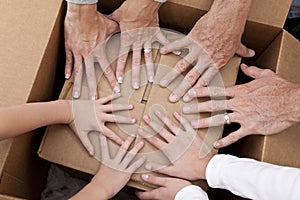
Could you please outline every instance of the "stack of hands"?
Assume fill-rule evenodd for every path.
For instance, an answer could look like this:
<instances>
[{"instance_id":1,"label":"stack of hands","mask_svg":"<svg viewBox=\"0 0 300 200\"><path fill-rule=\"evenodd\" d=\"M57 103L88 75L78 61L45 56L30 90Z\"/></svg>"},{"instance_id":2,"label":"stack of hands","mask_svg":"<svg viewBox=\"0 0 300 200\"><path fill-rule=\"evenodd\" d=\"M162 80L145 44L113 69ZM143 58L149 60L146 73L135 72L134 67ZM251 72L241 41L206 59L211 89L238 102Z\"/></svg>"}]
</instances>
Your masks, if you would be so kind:
<instances>
[{"instance_id":1,"label":"stack of hands","mask_svg":"<svg viewBox=\"0 0 300 200\"><path fill-rule=\"evenodd\" d=\"M254 51L246 47L241 43L241 39L249 9L251 1L232 1L225 3L221 1L215 1L210 11L199 20L187 36L177 41L170 43L159 29L158 11L162 3L151 0L127 0L114 12L109 17L97 12L97 4L83 5L68 3L68 9L65 21L65 36L66 58L65 76L68 80L73 72L74 81L73 98L80 98L84 62L89 88L89 96L96 109L96 119L86 122L80 127L76 127L75 116L71 119L69 124L80 139L90 154L93 155L94 149L88 138L88 130L95 130L100 132L100 140L103 163L91 183L73 198L82 198L86 195L106 199L112 197L129 181L131 174L144 164L146 169L174 177L165 178L154 175L146 174L141 175L143 180L159 187L153 191L145 192L137 192L137 196L142 199L174 199L177 192L186 186L191 185L190 181L205 179L206 168L213 155L209 152L204 152L205 156L200 158L199 154L204 148L202 139L196 134L195 129L233 123L240 123L240 129L219 140L214 144L215 148L221 148L227 146L248 135L255 134L275 134L291 126L299 121L299 116L292 116L293 111L292 100L299 97L299 86L281 78L271 71L247 66L242 63L241 68L246 75L254 78L253 82L228 88L210 87L209 83L219 71L235 54L245 57L251 57L255 55ZM176 102L183 98L187 103L194 98L209 97L226 97L227 100L216 100L186 105L183 109L183 113L188 114L222 111L230 113L215 115L207 118L189 122L178 113L174 113L174 117L178 120L184 129L180 127L160 111L156 111L157 117L165 124L166 128L160 129L157 122L153 121L148 115L144 116L144 120L164 141L155 136L150 137L145 130L139 129L139 135L163 152L173 162L171 166L163 167L156 163L145 163L147 158L143 157L136 161L132 162L136 155L143 146L143 142L138 143L129 152L128 150L135 137L131 135L124 141L105 126L105 122L128 123L135 123L136 120L113 115L109 112L133 109L133 105L105 105L110 101L120 96L120 86L124 79L125 67L129 52L132 51L132 88L139 89L140 85L140 71L142 54L145 60L148 81L153 83L155 74L153 57L151 51L153 42L160 42L163 46L159 51L163 54L173 53L179 55L182 49L188 49L189 53L181 60L160 81L161 87L166 87L182 73L186 71L191 64L196 63L169 97L169 101ZM121 31L121 43L116 72L110 67L105 50L106 43L112 35ZM97 79L95 74L94 59L98 62L115 95L98 100L97 89ZM106 137L112 140L121 146L119 151L115 157L111 158L108 150ZM188 147L179 159L174 159L174 155L172 145L186 146L188 140Z\"/></svg>"}]
</instances>

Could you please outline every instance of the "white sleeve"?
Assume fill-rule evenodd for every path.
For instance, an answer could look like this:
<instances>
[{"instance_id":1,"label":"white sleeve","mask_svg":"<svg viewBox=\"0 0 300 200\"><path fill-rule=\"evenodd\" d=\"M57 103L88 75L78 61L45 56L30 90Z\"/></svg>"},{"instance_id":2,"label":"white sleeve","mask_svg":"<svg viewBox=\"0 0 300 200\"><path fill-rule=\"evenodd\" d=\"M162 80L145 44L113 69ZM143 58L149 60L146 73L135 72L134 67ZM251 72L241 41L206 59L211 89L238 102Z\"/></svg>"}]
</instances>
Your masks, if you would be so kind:
<instances>
[{"instance_id":1,"label":"white sleeve","mask_svg":"<svg viewBox=\"0 0 300 200\"><path fill-rule=\"evenodd\" d=\"M287 199L291 200L300 199L300 169L288 167L283 167L257 161L252 159L240 158L228 155L215 155L208 164L206 171L206 176L209 187L226 189L239 196L252 199L267 200L278 200Z\"/></svg>"},{"instance_id":2,"label":"white sleeve","mask_svg":"<svg viewBox=\"0 0 300 200\"><path fill-rule=\"evenodd\" d=\"M200 187L193 185L189 185L180 190L176 195L174 200L187 200L185 199L194 200L209 200L207 195L205 191L203 191Z\"/></svg>"},{"instance_id":3,"label":"white sleeve","mask_svg":"<svg viewBox=\"0 0 300 200\"><path fill-rule=\"evenodd\" d=\"M76 4L95 4L99 1L97 0L65 0L68 2Z\"/></svg>"}]
</instances>

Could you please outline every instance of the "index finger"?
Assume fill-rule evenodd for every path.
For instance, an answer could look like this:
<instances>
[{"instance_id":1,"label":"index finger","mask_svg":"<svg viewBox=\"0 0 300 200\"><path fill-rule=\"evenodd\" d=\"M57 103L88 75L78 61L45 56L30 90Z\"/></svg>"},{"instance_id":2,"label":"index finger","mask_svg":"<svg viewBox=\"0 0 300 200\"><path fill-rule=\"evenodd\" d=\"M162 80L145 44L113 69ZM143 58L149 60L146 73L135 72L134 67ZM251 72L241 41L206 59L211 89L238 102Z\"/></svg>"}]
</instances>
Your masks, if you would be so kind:
<instances>
[{"instance_id":1,"label":"index finger","mask_svg":"<svg viewBox=\"0 0 300 200\"><path fill-rule=\"evenodd\" d=\"M87 79L89 91L89 99L92 100L96 100L98 96L97 93L97 87L95 71L94 64L93 56L91 55L90 55L84 59L85 63L85 66Z\"/></svg>"}]
</instances>

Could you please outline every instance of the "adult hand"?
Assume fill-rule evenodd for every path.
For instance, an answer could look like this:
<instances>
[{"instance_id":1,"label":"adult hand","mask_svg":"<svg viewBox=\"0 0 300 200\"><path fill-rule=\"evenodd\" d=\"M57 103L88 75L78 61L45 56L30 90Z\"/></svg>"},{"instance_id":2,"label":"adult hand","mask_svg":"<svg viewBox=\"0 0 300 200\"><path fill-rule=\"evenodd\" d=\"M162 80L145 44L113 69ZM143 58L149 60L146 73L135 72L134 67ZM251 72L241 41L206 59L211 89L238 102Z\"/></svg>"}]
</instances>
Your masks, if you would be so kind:
<instances>
[{"instance_id":1,"label":"adult hand","mask_svg":"<svg viewBox=\"0 0 300 200\"><path fill-rule=\"evenodd\" d=\"M153 175L148 174L144 174L140 177L146 182L153 185L159 186L159 188L146 192L137 192L136 195L137 195L139 199L146 199L165 200L173 200L178 192L185 187L191 185L191 183L185 180L174 178L161 177Z\"/></svg>"},{"instance_id":2,"label":"adult hand","mask_svg":"<svg viewBox=\"0 0 300 200\"><path fill-rule=\"evenodd\" d=\"M251 57L255 55L254 51L247 48L241 43L241 37L243 32L251 1L247 0L238 1L232 0L228 1L214 1L213 5L209 12L200 19L195 25L191 32L185 37L163 47L160 52L164 54L185 48L189 49L189 53L181 60L176 64L174 68L161 79L160 84L162 87L166 87L177 77L182 73L187 70L192 63L196 62L195 66L188 72L184 79L176 89L172 93L168 99L172 102L177 102L182 96L186 102L192 99L185 93L192 87L207 86L209 83L224 65L232 58L235 53L243 57Z\"/></svg>"},{"instance_id":3,"label":"adult hand","mask_svg":"<svg viewBox=\"0 0 300 200\"><path fill-rule=\"evenodd\" d=\"M121 31L121 43L117 66L116 72L116 76L119 83L123 82L126 63L129 52L132 48L133 53L132 56L132 87L137 90L140 86L140 79L141 51L144 47L144 54L147 72L147 76L150 83L154 81L154 64L152 52L152 43L157 41L165 45L169 42L165 37L160 30L159 26L158 17L158 10L161 4L152 0L127 0L122 4L120 8L110 15L111 18L119 23Z\"/></svg>"},{"instance_id":4,"label":"adult hand","mask_svg":"<svg viewBox=\"0 0 300 200\"><path fill-rule=\"evenodd\" d=\"M73 119L69 125L71 129L75 132L90 155L94 155L94 149L88 136L89 132L96 131L101 133L115 142L120 145L123 143L122 139L118 136L111 130L106 127L104 123L109 122L122 123L133 124L136 120L131 118L115 115L111 112L124 111L133 109L133 105L119 104L112 104L108 105L108 102L120 97L120 94L118 93L100 99L96 101L81 100L77 100L73 101Z\"/></svg>"},{"instance_id":5,"label":"adult hand","mask_svg":"<svg viewBox=\"0 0 300 200\"><path fill-rule=\"evenodd\" d=\"M260 69L256 67L249 67L243 64L241 66L242 71L247 75L255 79L248 83L227 88L211 87L200 87L189 91L189 95L194 98L197 97L217 97L226 96L230 98L227 100L217 100L194 104L184 107L183 110L186 113L213 112L229 110L233 111L228 114L227 122L228 124L232 122L239 123L241 128L215 143L215 147L219 148L227 146L248 135L258 134L263 135L269 135L277 133L287 128L300 121L299 106L296 102L299 102L300 96L300 85L289 82L275 74L274 72L268 69ZM211 126L216 126L223 125L226 121L223 113L204 119L191 122L194 128L205 128Z\"/></svg>"},{"instance_id":6,"label":"adult hand","mask_svg":"<svg viewBox=\"0 0 300 200\"><path fill-rule=\"evenodd\" d=\"M145 162L146 158L144 156L133 162L133 161L137 154L142 148L144 145L143 141L137 144L129 151L128 150L130 146L134 140L134 136L129 136L120 148L117 154L114 158L111 158L106 137L100 134L101 156L102 159L100 167L97 173L89 184L72 199L109 199L116 195L127 183L134 172Z\"/></svg>"},{"instance_id":7,"label":"adult hand","mask_svg":"<svg viewBox=\"0 0 300 200\"><path fill-rule=\"evenodd\" d=\"M174 116L181 124L185 128L183 130L175 123L165 116L162 112L157 110L155 113L162 122L167 126L168 130L166 128L162 128L158 123L154 121L147 115L144 116L144 121L157 133L166 141L164 141L155 136L151 137L151 135L144 130L139 128L139 135L146 139L150 143L163 152L172 164L168 166L164 166L160 164L156 163L146 163L145 168L150 171L153 171L171 176L185 179L190 180L194 180L205 179L205 173L206 167L209 161L212 157L210 149L206 146L202 140L197 134L188 121L175 111Z\"/></svg>"},{"instance_id":8,"label":"adult hand","mask_svg":"<svg viewBox=\"0 0 300 200\"><path fill-rule=\"evenodd\" d=\"M85 70L86 72L89 90L89 98L93 100L97 99L97 83L94 65L94 59L96 59L100 66L104 75L110 83L110 85L114 92L120 92L120 88L112 69L111 68L107 59L105 48L106 42L111 36L113 34L118 31L118 26L116 22L107 18L97 11L97 4L85 5L73 4L68 2L68 8L64 23L65 41L66 56L65 75L66 79L70 79L73 68L74 77L73 98L80 98L83 72L83 61L85 64Z\"/></svg>"}]
</instances>

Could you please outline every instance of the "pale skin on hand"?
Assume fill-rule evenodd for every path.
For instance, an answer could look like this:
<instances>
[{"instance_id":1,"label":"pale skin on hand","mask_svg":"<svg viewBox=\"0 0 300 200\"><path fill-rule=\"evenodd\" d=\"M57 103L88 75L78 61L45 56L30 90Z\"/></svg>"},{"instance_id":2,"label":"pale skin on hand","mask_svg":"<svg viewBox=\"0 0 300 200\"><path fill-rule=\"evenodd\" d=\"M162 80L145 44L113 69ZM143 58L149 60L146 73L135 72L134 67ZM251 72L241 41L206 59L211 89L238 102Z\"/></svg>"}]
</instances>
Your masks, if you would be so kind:
<instances>
[{"instance_id":1,"label":"pale skin on hand","mask_svg":"<svg viewBox=\"0 0 300 200\"><path fill-rule=\"evenodd\" d=\"M203 87L195 88L188 93L192 98L201 97L228 97L228 100L218 101L209 101L190 105L183 108L183 112L188 113L214 112L228 110L233 111L228 114L231 122L239 123L241 127L236 131L221 139L215 143L215 148L221 148L229 145L248 135L270 135L278 133L300 121L300 84L291 83L275 74L274 72L268 69L260 69L256 67L249 67L243 64L241 66L242 71L247 75L255 79L248 83L227 88L211 87ZM224 115L220 114L212 117L191 122L194 128L206 128L206 127L223 125L225 123L224 119Z\"/></svg>"},{"instance_id":2,"label":"pale skin on hand","mask_svg":"<svg viewBox=\"0 0 300 200\"><path fill-rule=\"evenodd\" d=\"M130 124L134 124L136 120L132 118L126 117L121 116L113 114L113 112L122 111L127 111L133 109L133 105L125 104L113 104L109 102L120 97L120 94L113 94L95 101L73 101L72 115L72 119L69 125L70 127L76 134L81 141L85 148L86 148L90 155L94 155L94 149L92 144L88 136L90 131L96 131L101 133L115 142L120 145L123 143L123 140L115 133L111 130L107 128L105 124L106 122L121 123ZM83 108L84 112L78 112L80 106Z\"/></svg>"},{"instance_id":3,"label":"pale skin on hand","mask_svg":"<svg viewBox=\"0 0 300 200\"><path fill-rule=\"evenodd\" d=\"M119 23L121 32L121 43L118 60L116 72L116 76L119 83L122 83L124 78L125 68L129 52L132 48L133 53L132 56L132 81L131 81L133 89L139 89L140 85L140 73L142 53L141 52L144 47L144 55L145 61L148 80L150 82L154 82L154 62L152 52L152 43L157 41L164 45L169 42L160 30L158 20L158 10L162 3L155 2L152 0L127 0L122 4L120 8L110 15L110 19L111 18Z\"/></svg>"},{"instance_id":4,"label":"pale skin on hand","mask_svg":"<svg viewBox=\"0 0 300 200\"><path fill-rule=\"evenodd\" d=\"M150 137L148 136L152 136L144 130L139 128L139 135L165 154L172 164L168 166L165 166L158 163L146 163L145 168L150 171L155 171L155 172L175 177L182 178L188 180L193 180L206 179L205 173L206 169L208 163L212 157L210 149L208 149L203 141L197 134L190 124L189 121L182 117L179 113L175 112L174 116L181 124L184 128L184 130L182 129L175 123L163 114L161 111L157 110L155 113L160 120L164 123L169 130L160 127L157 122L153 121L148 115L144 116L144 121L157 133L166 141L164 141L155 136Z\"/></svg>"},{"instance_id":5,"label":"pale skin on hand","mask_svg":"<svg viewBox=\"0 0 300 200\"><path fill-rule=\"evenodd\" d=\"M227 1L219 0L215 0L209 12L201 18L199 20L189 34L185 37L163 47L160 52L165 54L185 48L189 50L188 54L174 66L174 68L161 79L160 84L162 87L166 87L183 72L187 70L190 65L194 62L196 62L195 66L189 71L182 82L173 91L169 98L170 102L177 102L182 96L184 101L190 101L191 97L186 94L189 89L193 87L207 86L210 82L223 66L236 54L242 57L251 57L255 55L254 51L246 47L241 43L241 39L247 17L251 3L251 0L244 0L240 1L232 0Z\"/></svg>"},{"instance_id":6,"label":"pale skin on hand","mask_svg":"<svg viewBox=\"0 0 300 200\"><path fill-rule=\"evenodd\" d=\"M141 176L144 181L150 184L158 186L158 188L147 192L135 192L138 197L138 198L144 200L148 199L163 200L173 200L178 192L185 187L191 185L191 183L185 180L175 178L161 177L154 175L148 174L144 174Z\"/></svg>"},{"instance_id":7,"label":"pale skin on hand","mask_svg":"<svg viewBox=\"0 0 300 200\"><path fill-rule=\"evenodd\" d=\"M97 79L95 73L94 58L99 64L103 74L109 82L111 87L114 92L120 92L120 88L112 69L108 62L105 50L106 42L114 33L118 31L118 27L117 23L109 19L97 11L97 4L86 5L74 4L68 2L68 8L64 24L65 43L66 55L65 75L66 79L70 78L73 70L74 83L73 90L73 98L79 98L81 94L81 90L83 71L83 63L85 63L85 68L89 91L89 97L92 101L98 98L97 89Z\"/></svg>"},{"instance_id":8,"label":"pale skin on hand","mask_svg":"<svg viewBox=\"0 0 300 200\"><path fill-rule=\"evenodd\" d=\"M116 195L127 183L134 172L145 162L146 158L144 157L139 158L137 161L132 162L135 157L139 151L143 148L144 144L143 142L137 143L129 152L128 150L130 146L134 140L134 136L129 136L122 145L119 150L117 154L114 158L111 158L106 137L100 134L99 136L101 148L102 159L102 163L97 173L89 184L85 187L77 194L71 198L72 200L79 199L100 200L98 199L104 200L109 199Z\"/></svg>"}]
</instances>

